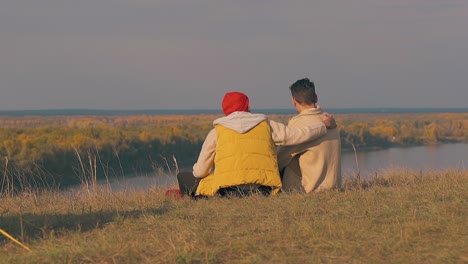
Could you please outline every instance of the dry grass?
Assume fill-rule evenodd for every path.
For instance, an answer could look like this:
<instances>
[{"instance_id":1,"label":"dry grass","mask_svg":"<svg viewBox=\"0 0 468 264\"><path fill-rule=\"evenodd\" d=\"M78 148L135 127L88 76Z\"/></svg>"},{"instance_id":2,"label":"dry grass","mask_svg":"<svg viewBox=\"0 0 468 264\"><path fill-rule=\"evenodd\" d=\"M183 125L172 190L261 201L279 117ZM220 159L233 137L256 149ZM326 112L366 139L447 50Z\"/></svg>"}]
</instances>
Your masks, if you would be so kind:
<instances>
[{"instance_id":1,"label":"dry grass","mask_svg":"<svg viewBox=\"0 0 468 264\"><path fill-rule=\"evenodd\" d=\"M0 206L0 227L31 246L32 254L4 238L0 237L0 263L323 263L468 263L467 203L468 199L468 171L449 171L426 173L392 170L384 173L359 185L351 180L347 181L342 191L324 192L311 195L283 194L272 197L255 196L244 198L198 200L165 198L161 190L133 191L114 193L99 191L94 193L70 194L57 193L31 194L2 200Z\"/></svg>"}]
</instances>

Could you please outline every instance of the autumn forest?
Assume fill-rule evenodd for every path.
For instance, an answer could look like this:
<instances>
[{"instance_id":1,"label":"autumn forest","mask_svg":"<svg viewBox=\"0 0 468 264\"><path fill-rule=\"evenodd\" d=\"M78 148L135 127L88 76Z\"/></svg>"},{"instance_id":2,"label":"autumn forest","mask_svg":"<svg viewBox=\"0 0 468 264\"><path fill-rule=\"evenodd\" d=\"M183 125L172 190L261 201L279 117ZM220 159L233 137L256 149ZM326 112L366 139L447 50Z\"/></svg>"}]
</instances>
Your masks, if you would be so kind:
<instances>
[{"instance_id":1,"label":"autumn forest","mask_svg":"<svg viewBox=\"0 0 468 264\"><path fill-rule=\"evenodd\" d=\"M2 187L15 186L21 189L43 186L64 186L81 182L87 177L101 178L136 174L176 166L189 168L196 159L206 134L212 127L212 122L218 115L120 115L98 116L87 115L53 116L0 116L0 183ZM354 147L359 150L457 142L468 142L468 113L438 113L420 114L337 114L336 117L341 136L343 151L349 150ZM269 115L270 119L285 123L292 116L286 115Z\"/></svg>"}]
</instances>

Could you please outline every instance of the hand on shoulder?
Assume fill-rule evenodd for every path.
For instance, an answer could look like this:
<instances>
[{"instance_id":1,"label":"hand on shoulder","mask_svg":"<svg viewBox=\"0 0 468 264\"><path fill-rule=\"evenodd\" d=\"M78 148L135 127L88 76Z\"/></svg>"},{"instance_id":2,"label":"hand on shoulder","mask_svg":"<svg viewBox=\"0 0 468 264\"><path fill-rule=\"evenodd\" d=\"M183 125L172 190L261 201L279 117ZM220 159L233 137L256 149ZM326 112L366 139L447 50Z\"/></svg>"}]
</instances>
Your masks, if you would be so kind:
<instances>
[{"instance_id":1,"label":"hand on shoulder","mask_svg":"<svg viewBox=\"0 0 468 264\"><path fill-rule=\"evenodd\" d=\"M322 116L322 120L325 125L327 128L328 129L333 129L337 127L336 121L335 120L332 114L327 113L323 113Z\"/></svg>"}]
</instances>

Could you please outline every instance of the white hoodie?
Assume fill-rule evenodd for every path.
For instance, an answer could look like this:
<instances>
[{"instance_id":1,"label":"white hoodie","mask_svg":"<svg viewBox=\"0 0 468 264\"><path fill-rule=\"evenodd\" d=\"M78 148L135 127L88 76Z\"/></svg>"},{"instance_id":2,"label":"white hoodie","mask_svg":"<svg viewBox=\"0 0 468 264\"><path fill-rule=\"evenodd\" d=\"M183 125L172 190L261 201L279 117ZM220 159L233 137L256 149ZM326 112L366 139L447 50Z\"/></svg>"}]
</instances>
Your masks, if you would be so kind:
<instances>
[{"instance_id":1,"label":"white hoodie","mask_svg":"<svg viewBox=\"0 0 468 264\"><path fill-rule=\"evenodd\" d=\"M242 134L247 132L265 120L269 122L271 130L272 141L277 145L295 145L314 140L326 134L327 130L324 124L316 123L309 126L297 128L289 128L285 125L268 119L266 115L262 114L253 114L249 112L234 112L227 116L216 119L213 123L213 125L218 125L218 124ZM213 128L208 134L203 145L197 161L193 167L193 175L198 178L204 178L210 174L214 166L214 162L217 140L216 129Z\"/></svg>"}]
</instances>

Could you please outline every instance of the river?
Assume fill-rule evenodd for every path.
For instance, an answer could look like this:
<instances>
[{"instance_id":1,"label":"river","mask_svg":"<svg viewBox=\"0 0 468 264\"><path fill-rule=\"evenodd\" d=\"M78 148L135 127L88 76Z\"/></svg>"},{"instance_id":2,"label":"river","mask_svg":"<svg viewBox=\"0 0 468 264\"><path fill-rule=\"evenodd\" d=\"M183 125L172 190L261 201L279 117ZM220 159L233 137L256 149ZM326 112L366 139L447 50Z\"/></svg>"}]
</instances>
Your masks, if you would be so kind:
<instances>
[{"instance_id":1,"label":"river","mask_svg":"<svg viewBox=\"0 0 468 264\"><path fill-rule=\"evenodd\" d=\"M447 144L401 148L393 148L381 150L369 151L363 151L357 150L357 163L356 156L353 151L347 151L342 154L342 172L343 178L352 177L359 171L362 178L367 178L380 172L390 169L407 169L425 171L437 171L449 169L464 170L468 170L468 144L464 143L458 143L454 144ZM134 177L128 177L120 179L114 179L108 183L99 183L108 187L115 191L130 190L147 190L151 188L170 188L176 185L175 173L165 173L159 172L153 174L149 173L146 175Z\"/></svg>"},{"instance_id":2,"label":"river","mask_svg":"<svg viewBox=\"0 0 468 264\"><path fill-rule=\"evenodd\" d=\"M368 177L380 171L388 169L409 169L427 171L431 170L434 171L449 169L468 170L468 144L462 143L455 144L447 144L424 146L401 148L391 148L382 150L370 151L365 152L357 150L357 162L355 152L347 152L342 154L342 171L344 177L352 175L357 172L359 167L362 177Z\"/></svg>"}]
</instances>

